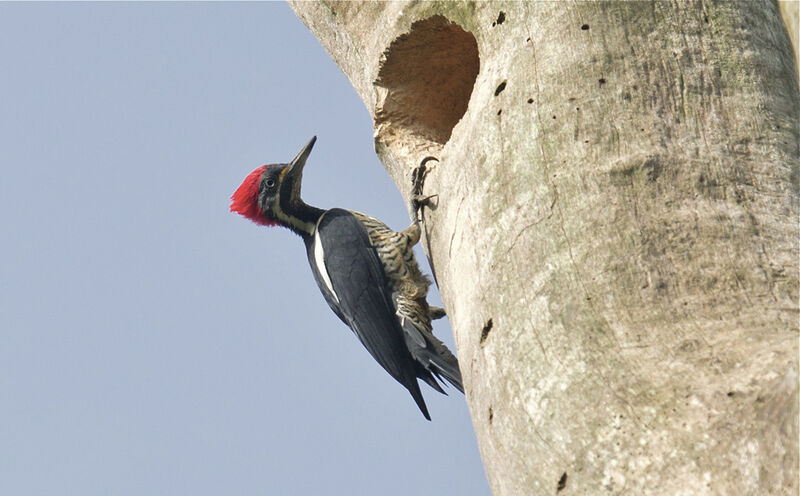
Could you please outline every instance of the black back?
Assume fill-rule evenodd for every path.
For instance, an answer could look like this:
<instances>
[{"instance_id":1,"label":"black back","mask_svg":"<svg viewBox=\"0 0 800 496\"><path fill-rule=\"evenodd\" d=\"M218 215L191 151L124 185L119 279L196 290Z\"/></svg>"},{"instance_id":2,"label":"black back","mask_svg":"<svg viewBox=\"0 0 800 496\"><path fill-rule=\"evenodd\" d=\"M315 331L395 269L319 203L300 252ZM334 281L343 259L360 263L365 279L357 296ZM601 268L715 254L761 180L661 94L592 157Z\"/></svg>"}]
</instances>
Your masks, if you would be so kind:
<instances>
[{"instance_id":1,"label":"black back","mask_svg":"<svg viewBox=\"0 0 800 496\"><path fill-rule=\"evenodd\" d=\"M383 267L363 225L352 213L342 209L332 209L325 212L319 221L314 235L304 237L309 261L316 281L329 305L341 320L346 323L377 362L410 392L425 417L431 420L417 381L418 367L406 345L404 333L396 316ZM322 243L324 267L318 266L314 243ZM331 293L321 271L326 271L333 289Z\"/></svg>"}]
</instances>

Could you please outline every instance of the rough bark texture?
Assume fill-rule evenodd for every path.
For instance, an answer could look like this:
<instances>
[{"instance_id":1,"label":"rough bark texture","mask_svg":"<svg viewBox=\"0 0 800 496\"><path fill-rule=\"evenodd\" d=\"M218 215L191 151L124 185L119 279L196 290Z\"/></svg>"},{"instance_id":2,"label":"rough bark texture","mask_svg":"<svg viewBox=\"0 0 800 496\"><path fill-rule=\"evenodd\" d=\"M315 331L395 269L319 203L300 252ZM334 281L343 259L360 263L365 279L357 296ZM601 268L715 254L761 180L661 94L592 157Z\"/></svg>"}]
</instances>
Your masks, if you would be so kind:
<instances>
[{"instance_id":1,"label":"rough bark texture","mask_svg":"<svg viewBox=\"0 0 800 496\"><path fill-rule=\"evenodd\" d=\"M621 3L555 2L294 3L293 7L344 71L374 117L376 150L402 192L409 194L411 171L427 154L440 158L426 179L425 194L437 194L436 205L425 213L426 246L455 334L467 395L490 485L496 495L567 494L796 494L798 489L798 181L800 140L797 72L789 38L775 2Z\"/></svg>"}]
</instances>

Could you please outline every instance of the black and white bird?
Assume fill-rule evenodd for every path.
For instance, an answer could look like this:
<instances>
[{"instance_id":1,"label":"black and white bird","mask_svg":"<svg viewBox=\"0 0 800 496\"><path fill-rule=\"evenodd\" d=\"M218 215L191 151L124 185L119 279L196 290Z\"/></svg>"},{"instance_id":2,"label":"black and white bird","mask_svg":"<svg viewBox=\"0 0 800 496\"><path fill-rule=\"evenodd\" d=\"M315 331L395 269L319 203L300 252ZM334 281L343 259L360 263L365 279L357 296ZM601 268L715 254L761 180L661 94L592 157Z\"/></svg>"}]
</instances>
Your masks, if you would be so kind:
<instances>
[{"instance_id":1,"label":"black and white bird","mask_svg":"<svg viewBox=\"0 0 800 496\"><path fill-rule=\"evenodd\" d=\"M409 391L426 419L431 419L417 381L421 379L437 391L444 393L438 381L445 379L463 393L462 381L457 359L432 332L431 320L444 315L444 310L429 306L426 299L430 280L421 273L412 250L420 237L420 227L416 221L404 231L395 232L380 221L361 213L339 208L325 210L305 204L300 195L303 168L316 140L314 136L289 164L262 165L250 173L231 197L231 210L261 225L287 227L303 239L313 275L326 301L338 317L349 326L374 359L393 377Z\"/></svg>"}]
</instances>

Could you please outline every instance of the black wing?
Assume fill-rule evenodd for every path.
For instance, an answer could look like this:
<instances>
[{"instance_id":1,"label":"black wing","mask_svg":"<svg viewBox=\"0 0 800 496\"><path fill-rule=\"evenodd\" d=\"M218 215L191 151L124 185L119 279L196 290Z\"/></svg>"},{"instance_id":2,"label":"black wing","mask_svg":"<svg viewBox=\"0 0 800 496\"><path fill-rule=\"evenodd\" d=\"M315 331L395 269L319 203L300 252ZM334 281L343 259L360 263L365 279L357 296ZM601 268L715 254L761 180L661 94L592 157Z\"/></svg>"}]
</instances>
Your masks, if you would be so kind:
<instances>
[{"instance_id":1,"label":"black wing","mask_svg":"<svg viewBox=\"0 0 800 496\"><path fill-rule=\"evenodd\" d=\"M332 209L324 213L318 224L316 234L306 241L308 257L316 280L326 300L336 314L349 326L376 361L395 379L408 389L426 419L431 420L417 381L417 364L406 346L403 330L396 316L390 295L387 291L387 282L383 267L364 227L359 220L348 211L340 209ZM317 243L321 243L322 253L318 251ZM322 271L328 275L327 281Z\"/></svg>"}]
</instances>

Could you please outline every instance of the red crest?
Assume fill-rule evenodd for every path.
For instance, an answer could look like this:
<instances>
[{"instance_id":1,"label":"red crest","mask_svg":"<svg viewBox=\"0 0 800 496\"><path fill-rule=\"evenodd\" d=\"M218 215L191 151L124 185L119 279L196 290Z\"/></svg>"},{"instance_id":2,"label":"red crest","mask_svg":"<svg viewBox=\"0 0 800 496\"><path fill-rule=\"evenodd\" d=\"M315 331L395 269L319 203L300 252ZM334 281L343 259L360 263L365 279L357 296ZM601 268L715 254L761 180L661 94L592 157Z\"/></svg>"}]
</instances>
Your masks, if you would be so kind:
<instances>
[{"instance_id":1,"label":"red crest","mask_svg":"<svg viewBox=\"0 0 800 496\"><path fill-rule=\"evenodd\" d=\"M258 224L269 226L275 226L277 223L268 218L261 209L258 204L259 186L260 180L266 169L266 164L252 171L244 180L231 197L230 211L235 212L245 217Z\"/></svg>"}]
</instances>

